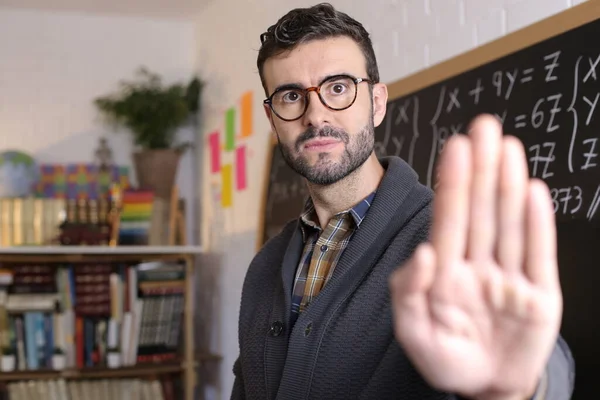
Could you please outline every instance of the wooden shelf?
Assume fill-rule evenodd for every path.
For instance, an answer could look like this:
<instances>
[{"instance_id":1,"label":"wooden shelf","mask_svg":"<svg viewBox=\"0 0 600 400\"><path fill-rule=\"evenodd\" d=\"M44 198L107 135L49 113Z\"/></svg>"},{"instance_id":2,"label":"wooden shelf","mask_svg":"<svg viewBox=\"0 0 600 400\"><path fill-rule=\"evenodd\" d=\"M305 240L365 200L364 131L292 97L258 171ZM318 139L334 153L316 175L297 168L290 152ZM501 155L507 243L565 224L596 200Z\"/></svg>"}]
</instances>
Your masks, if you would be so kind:
<instances>
[{"instance_id":1,"label":"wooden shelf","mask_svg":"<svg viewBox=\"0 0 600 400\"><path fill-rule=\"evenodd\" d=\"M73 254L77 255L81 254L92 255L147 254L155 255L156 254L199 254L203 251L202 246L143 246L138 246L24 246L0 247L0 254L39 254L48 255L52 254L61 255Z\"/></svg>"},{"instance_id":2,"label":"wooden shelf","mask_svg":"<svg viewBox=\"0 0 600 400\"><path fill-rule=\"evenodd\" d=\"M0 247L0 262L74 262L72 263L91 261L121 262L128 261L163 260L173 260L188 256L200 254L204 251L201 246L79 246L16 246L14 247Z\"/></svg>"},{"instance_id":3,"label":"wooden shelf","mask_svg":"<svg viewBox=\"0 0 600 400\"><path fill-rule=\"evenodd\" d=\"M49 369L32 371L24 371L0 372L0 381L34 380L43 379L56 379L60 378L67 379L78 379L111 378L140 377L150 375L155 375L169 373L180 373L184 368L181 362L174 363L152 364L144 364L128 367L117 368L113 369L109 368L97 368L69 369L58 371Z\"/></svg>"},{"instance_id":4,"label":"wooden shelf","mask_svg":"<svg viewBox=\"0 0 600 400\"><path fill-rule=\"evenodd\" d=\"M98 368L100 367L77 369L68 369L59 371L48 369L44 369L33 371L24 371L0 372L0 381L36 380L43 379L85 379L138 377L171 373L181 373L185 368L183 362L168 362L170 363L152 364L141 364L134 366L111 369L112 368ZM196 365L204 362L213 361L219 361L223 358L217 354L198 353L196 357Z\"/></svg>"}]
</instances>

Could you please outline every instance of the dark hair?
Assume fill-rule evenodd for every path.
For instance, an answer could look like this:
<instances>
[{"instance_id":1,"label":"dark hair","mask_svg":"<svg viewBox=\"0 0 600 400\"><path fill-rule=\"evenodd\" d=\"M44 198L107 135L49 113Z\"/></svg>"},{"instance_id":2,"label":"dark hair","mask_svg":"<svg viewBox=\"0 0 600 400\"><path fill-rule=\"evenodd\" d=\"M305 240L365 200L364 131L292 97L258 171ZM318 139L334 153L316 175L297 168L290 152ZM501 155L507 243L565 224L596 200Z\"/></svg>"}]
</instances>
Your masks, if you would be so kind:
<instances>
[{"instance_id":1,"label":"dark hair","mask_svg":"<svg viewBox=\"0 0 600 400\"><path fill-rule=\"evenodd\" d=\"M266 84L263 73L264 62L269 58L290 50L300 44L315 40L339 36L346 36L351 38L359 45L366 60L366 66L368 77L372 83L379 83L379 74L376 60L370 37L363 25L343 12L337 11L330 3L323 3L307 8L295 8L282 17L264 33L259 36L262 44L258 54L257 64L262 84L266 94L268 96Z\"/></svg>"}]
</instances>

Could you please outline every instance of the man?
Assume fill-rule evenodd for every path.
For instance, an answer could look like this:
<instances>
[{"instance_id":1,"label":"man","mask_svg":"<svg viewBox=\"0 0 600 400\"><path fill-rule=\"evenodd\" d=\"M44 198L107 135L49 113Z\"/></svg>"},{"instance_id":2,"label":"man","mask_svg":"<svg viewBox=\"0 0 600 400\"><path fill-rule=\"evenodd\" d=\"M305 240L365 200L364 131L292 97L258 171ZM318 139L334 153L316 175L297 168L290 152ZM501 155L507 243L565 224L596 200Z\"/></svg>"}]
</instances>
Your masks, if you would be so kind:
<instances>
[{"instance_id":1,"label":"man","mask_svg":"<svg viewBox=\"0 0 600 400\"><path fill-rule=\"evenodd\" d=\"M529 180L523 148L515 138L503 137L498 121L489 116L478 116L467 135L457 135L449 141L440 162L435 201L430 190L418 182L415 172L399 158L378 159L374 153L374 129L386 116L387 88L380 81L369 35L359 23L325 3L311 8L292 10L262 35L257 65L266 94L265 111L288 164L306 179L310 194L305 210L262 248L249 267L243 289L239 325L240 355L233 368L236 378L231 399L479 399L484 400L569 399L573 388L573 362L568 348L559 335L562 301L557 268L555 227L548 189L539 181Z\"/></svg>"}]
</instances>

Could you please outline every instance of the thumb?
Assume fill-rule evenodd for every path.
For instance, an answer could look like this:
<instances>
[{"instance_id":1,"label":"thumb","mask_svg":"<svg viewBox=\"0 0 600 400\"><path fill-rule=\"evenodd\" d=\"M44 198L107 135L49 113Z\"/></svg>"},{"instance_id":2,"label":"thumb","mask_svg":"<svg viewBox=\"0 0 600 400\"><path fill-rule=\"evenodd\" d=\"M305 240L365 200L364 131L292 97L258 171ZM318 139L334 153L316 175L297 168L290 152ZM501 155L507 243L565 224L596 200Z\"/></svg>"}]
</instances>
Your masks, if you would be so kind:
<instances>
[{"instance_id":1,"label":"thumb","mask_svg":"<svg viewBox=\"0 0 600 400\"><path fill-rule=\"evenodd\" d=\"M390 288L395 334L398 341L405 346L412 347L416 343L427 343L431 333L431 323L428 297L428 293L434 281L436 261L435 253L430 243L423 243L417 247L416 251L406 265L402 266L392 274L390 281Z\"/></svg>"},{"instance_id":2,"label":"thumb","mask_svg":"<svg viewBox=\"0 0 600 400\"><path fill-rule=\"evenodd\" d=\"M397 269L392 275L390 281L390 287L393 296L405 297L423 293L429 290L433 282L435 273L435 253L430 243L422 243L416 249L413 255L407 263L407 264Z\"/></svg>"}]
</instances>

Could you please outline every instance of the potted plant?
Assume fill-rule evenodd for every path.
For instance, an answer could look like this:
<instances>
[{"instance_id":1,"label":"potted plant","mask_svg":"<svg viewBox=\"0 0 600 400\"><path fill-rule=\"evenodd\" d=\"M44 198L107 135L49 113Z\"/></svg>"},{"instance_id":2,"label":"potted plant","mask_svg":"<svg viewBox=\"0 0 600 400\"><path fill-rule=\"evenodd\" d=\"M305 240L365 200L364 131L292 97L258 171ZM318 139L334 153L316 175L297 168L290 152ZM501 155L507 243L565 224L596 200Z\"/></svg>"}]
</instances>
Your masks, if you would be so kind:
<instances>
[{"instance_id":1,"label":"potted plant","mask_svg":"<svg viewBox=\"0 0 600 400\"><path fill-rule=\"evenodd\" d=\"M192 121L198 109L199 99L203 84L196 76L186 85L180 84L164 85L160 76L142 66L137 72L138 80L120 81L120 90L110 95L96 98L94 102L100 112L112 122L125 127L131 132L136 149L133 154L133 162L138 182L140 187L154 190L156 197L169 198L174 183L181 154L191 144L187 143L176 144L176 130Z\"/></svg>"},{"instance_id":2,"label":"potted plant","mask_svg":"<svg viewBox=\"0 0 600 400\"><path fill-rule=\"evenodd\" d=\"M16 358L14 350L12 347L2 347L2 357L0 365L0 369L4 372L9 372L15 369L16 362Z\"/></svg>"},{"instance_id":3,"label":"potted plant","mask_svg":"<svg viewBox=\"0 0 600 400\"><path fill-rule=\"evenodd\" d=\"M118 346L114 347L109 347L107 351L107 366L110 368L119 368L121 365L121 354Z\"/></svg>"},{"instance_id":4,"label":"potted plant","mask_svg":"<svg viewBox=\"0 0 600 400\"><path fill-rule=\"evenodd\" d=\"M52 368L55 370L62 370L65 368L66 364L66 357L62 349L57 347L54 350L52 358Z\"/></svg>"}]
</instances>

